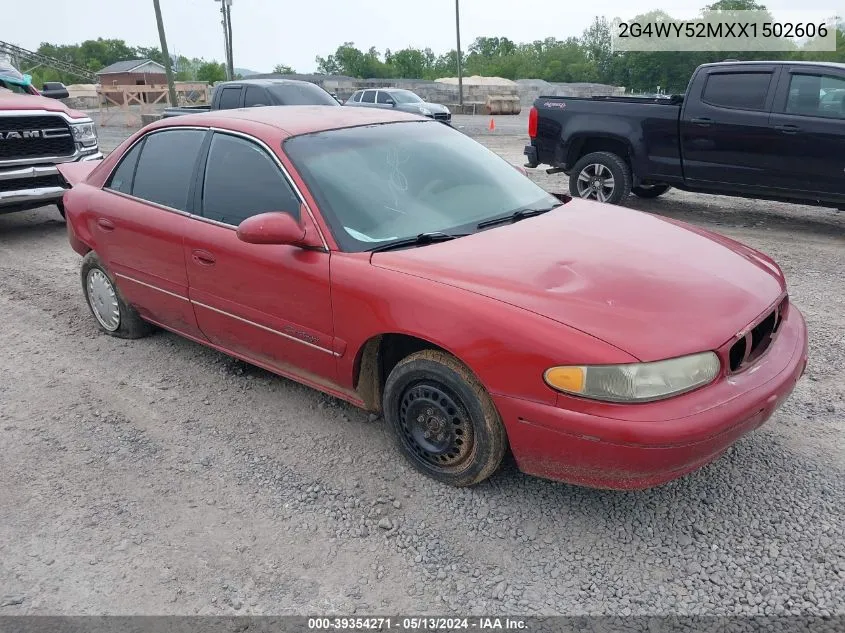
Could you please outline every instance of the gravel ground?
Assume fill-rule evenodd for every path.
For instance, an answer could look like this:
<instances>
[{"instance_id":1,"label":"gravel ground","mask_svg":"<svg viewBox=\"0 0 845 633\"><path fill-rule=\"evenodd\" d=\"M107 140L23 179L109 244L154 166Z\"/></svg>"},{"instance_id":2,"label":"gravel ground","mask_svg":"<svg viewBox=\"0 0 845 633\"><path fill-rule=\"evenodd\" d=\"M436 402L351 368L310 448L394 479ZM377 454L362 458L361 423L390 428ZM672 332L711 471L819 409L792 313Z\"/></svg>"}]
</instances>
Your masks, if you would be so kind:
<instances>
[{"instance_id":1,"label":"gravel ground","mask_svg":"<svg viewBox=\"0 0 845 633\"><path fill-rule=\"evenodd\" d=\"M491 480L471 490L449 489L414 473L395 452L384 423L324 395L164 332L132 343L100 335L85 306L78 280L79 259L68 247L63 224L53 207L0 217L0 374L0 614L265 614L409 612L421 614L845 614L845 424L845 289L845 212L672 192L657 200L632 202L638 209L699 223L773 254L787 273L794 303L804 311L812 334L809 372L773 420L702 470L656 490L626 493L594 491L526 477L509 466ZM486 130L487 120L456 117L456 124L514 163L521 163L523 114ZM562 176L531 175L553 192L566 191ZM111 149L129 130L111 128L101 135L104 148Z\"/></svg>"}]
</instances>

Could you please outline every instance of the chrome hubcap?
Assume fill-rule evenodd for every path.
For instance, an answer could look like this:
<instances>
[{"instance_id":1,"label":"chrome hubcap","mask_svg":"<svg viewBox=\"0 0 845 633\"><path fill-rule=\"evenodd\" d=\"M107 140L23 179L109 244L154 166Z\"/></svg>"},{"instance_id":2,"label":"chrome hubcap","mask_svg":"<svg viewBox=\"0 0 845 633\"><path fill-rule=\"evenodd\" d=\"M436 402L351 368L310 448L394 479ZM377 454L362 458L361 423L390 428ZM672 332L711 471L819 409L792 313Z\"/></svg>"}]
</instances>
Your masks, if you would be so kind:
<instances>
[{"instance_id":1,"label":"chrome hubcap","mask_svg":"<svg viewBox=\"0 0 845 633\"><path fill-rule=\"evenodd\" d=\"M120 324L120 312L115 290L107 276L100 270L95 268L88 272L86 287L90 306L95 317L103 328L111 332L117 330Z\"/></svg>"},{"instance_id":2,"label":"chrome hubcap","mask_svg":"<svg viewBox=\"0 0 845 633\"><path fill-rule=\"evenodd\" d=\"M615 181L611 172L607 167L601 164L590 164L584 167L578 176L577 184L578 196L582 198L594 199L603 202L609 199L613 194L615 186Z\"/></svg>"}]
</instances>

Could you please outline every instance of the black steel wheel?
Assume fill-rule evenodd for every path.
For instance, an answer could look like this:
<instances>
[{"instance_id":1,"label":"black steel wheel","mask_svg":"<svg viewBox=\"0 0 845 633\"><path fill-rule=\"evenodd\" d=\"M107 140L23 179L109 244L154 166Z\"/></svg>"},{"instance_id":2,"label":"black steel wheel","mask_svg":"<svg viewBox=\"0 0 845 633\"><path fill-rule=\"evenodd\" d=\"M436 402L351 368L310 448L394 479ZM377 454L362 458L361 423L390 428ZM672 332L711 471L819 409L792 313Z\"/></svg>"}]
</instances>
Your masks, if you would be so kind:
<instances>
[{"instance_id":1,"label":"black steel wheel","mask_svg":"<svg viewBox=\"0 0 845 633\"><path fill-rule=\"evenodd\" d=\"M468 486L476 484L492 475L499 467L507 448L506 432L497 411L485 389L469 369L449 354L433 350L425 350L406 357L393 368L385 384L383 399L384 418L393 428L399 449L417 470L437 480L455 486Z\"/></svg>"}]
</instances>

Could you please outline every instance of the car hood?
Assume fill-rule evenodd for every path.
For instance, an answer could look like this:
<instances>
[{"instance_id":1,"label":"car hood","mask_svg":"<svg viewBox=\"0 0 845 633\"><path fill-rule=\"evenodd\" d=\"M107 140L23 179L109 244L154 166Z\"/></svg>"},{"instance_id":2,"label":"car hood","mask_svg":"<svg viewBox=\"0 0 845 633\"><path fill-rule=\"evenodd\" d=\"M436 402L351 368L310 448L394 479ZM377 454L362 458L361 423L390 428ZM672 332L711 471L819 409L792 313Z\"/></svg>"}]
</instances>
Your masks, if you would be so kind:
<instances>
[{"instance_id":1,"label":"car hood","mask_svg":"<svg viewBox=\"0 0 845 633\"><path fill-rule=\"evenodd\" d=\"M526 309L599 338L645 362L719 348L776 302L786 289L782 273L770 259L754 250L703 229L629 209L576 199L549 213L446 242L397 251L372 254L372 265L456 287Z\"/></svg>"},{"instance_id":2,"label":"car hood","mask_svg":"<svg viewBox=\"0 0 845 633\"><path fill-rule=\"evenodd\" d=\"M0 111L17 110L39 110L51 112L63 112L74 118L84 118L88 116L85 113L69 108L64 103L59 100L37 95L26 95L15 93L4 94L0 91Z\"/></svg>"},{"instance_id":3,"label":"car hood","mask_svg":"<svg viewBox=\"0 0 845 633\"><path fill-rule=\"evenodd\" d=\"M417 103L401 104L401 109L411 112L417 112L423 107L428 109L435 113L443 113L448 112L448 108L444 105L425 102Z\"/></svg>"}]
</instances>

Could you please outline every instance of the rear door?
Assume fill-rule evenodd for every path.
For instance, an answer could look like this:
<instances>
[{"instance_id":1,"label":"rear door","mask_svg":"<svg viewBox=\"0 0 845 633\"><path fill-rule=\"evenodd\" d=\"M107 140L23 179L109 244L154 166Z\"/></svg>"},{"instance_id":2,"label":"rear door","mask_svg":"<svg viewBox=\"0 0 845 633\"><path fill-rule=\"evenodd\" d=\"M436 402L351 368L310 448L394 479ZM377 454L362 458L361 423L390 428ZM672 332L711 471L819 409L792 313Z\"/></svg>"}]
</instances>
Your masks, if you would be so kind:
<instances>
[{"instance_id":1,"label":"rear door","mask_svg":"<svg viewBox=\"0 0 845 633\"><path fill-rule=\"evenodd\" d=\"M195 170L207 130L190 128L172 128L150 132L129 150L107 180L104 188L93 195L90 207L98 253L116 280L117 286L127 302L135 307L141 315L163 326L194 337L201 337L188 296L188 281L181 238L191 224L188 215Z\"/></svg>"},{"instance_id":2,"label":"rear door","mask_svg":"<svg viewBox=\"0 0 845 633\"><path fill-rule=\"evenodd\" d=\"M202 219L193 219L184 243L191 297L200 329L211 342L244 357L258 361L284 373L305 374L336 382L336 364L333 349L333 328L329 276L329 251L311 250L285 245L256 245L239 241L236 232L237 226L245 219L259 213L275 211L287 212L299 219L301 201L280 163L267 147L249 137L216 131L211 141L205 166L195 197Z\"/></svg>"},{"instance_id":3,"label":"rear door","mask_svg":"<svg viewBox=\"0 0 845 633\"><path fill-rule=\"evenodd\" d=\"M771 123L774 131L773 150L778 158L774 163L774 175L785 187L800 193L802 197L810 196L841 201L845 195L845 72L832 67L817 67L797 65L786 67L778 88Z\"/></svg>"},{"instance_id":4,"label":"rear door","mask_svg":"<svg viewBox=\"0 0 845 633\"><path fill-rule=\"evenodd\" d=\"M777 187L778 183L771 168L775 156L773 143L777 136L769 122L779 71L778 65L742 65L708 68L700 71L706 75L692 86L681 114L680 131L684 176L690 184L709 185L727 184L744 186L750 189L761 187Z\"/></svg>"},{"instance_id":5,"label":"rear door","mask_svg":"<svg viewBox=\"0 0 845 633\"><path fill-rule=\"evenodd\" d=\"M360 103L361 106L366 107L376 107L376 90L364 90Z\"/></svg>"}]
</instances>

